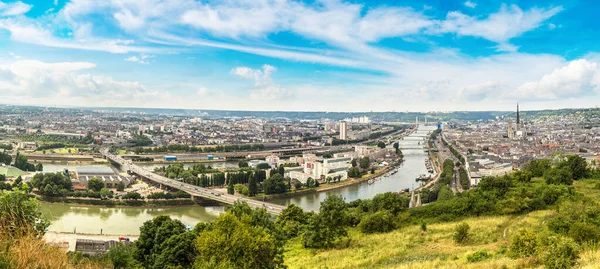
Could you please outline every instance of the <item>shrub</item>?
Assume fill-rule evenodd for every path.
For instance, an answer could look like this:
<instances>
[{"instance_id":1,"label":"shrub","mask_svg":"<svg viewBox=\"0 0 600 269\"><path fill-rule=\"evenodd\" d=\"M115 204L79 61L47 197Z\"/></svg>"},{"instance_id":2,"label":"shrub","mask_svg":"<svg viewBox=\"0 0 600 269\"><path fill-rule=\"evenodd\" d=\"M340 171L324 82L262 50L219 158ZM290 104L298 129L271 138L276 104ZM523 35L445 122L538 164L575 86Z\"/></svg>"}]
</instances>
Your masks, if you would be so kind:
<instances>
[{"instance_id":1,"label":"shrub","mask_svg":"<svg viewBox=\"0 0 600 269\"><path fill-rule=\"evenodd\" d=\"M454 241L459 244L463 244L467 242L469 238L469 234L470 226L466 223L462 223L458 224L455 229L453 236Z\"/></svg>"},{"instance_id":2,"label":"shrub","mask_svg":"<svg viewBox=\"0 0 600 269\"><path fill-rule=\"evenodd\" d=\"M511 241L510 250L511 255L515 257L527 257L534 256L537 248L537 242L535 234L529 230L520 230L519 233L514 236Z\"/></svg>"},{"instance_id":3,"label":"shrub","mask_svg":"<svg viewBox=\"0 0 600 269\"><path fill-rule=\"evenodd\" d=\"M358 226L361 232L366 233L379 233L392 231L395 227L394 218L392 214L388 211L379 211L369 215L364 216L360 222Z\"/></svg>"},{"instance_id":4,"label":"shrub","mask_svg":"<svg viewBox=\"0 0 600 269\"><path fill-rule=\"evenodd\" d=\"M492 255L487 252L488 251L484 249L482 250L478 250L475 252L467 256L467 260L471 263L483 261L487 259L491 258Z\"/></svg>"},{"instance_id":5,"label":"shrub","mask_svg":"<svg viewBox=\"0 0 600 269\"><path fill-rule=\"evenodd\" d=\"M426 232L427 231L427 227L425 222L422 222L420 227L423 232Z\"/></svg>"},{"instance_id":6,"label":"shrub","mask_svg":"<svg viewBox=\"0 0 600 269\"><path fill-rule=\"evenodd\" d=\"M543 262L546 268L551 269L559 269L570 268L575 264L579 254L579 248L573 239L566 237L555 236L551 236L546 240L544 250L540 251L538 259Z\"/></svg>"}]
</instances>

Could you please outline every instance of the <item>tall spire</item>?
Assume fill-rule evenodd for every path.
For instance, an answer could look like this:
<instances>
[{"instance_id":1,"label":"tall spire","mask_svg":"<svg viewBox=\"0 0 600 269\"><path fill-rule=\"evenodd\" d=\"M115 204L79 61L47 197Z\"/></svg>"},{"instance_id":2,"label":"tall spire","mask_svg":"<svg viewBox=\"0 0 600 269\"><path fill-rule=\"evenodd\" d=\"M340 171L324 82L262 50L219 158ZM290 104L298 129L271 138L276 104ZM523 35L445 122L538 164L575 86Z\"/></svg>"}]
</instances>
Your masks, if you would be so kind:
<instances>
[{"instance_id":1,"label":"tall spire","mask_svg":"<svg viewBox=\"0 0 600 269\"><path fill-rule=\"evenodd\" d=\"M520 123L519 108L518 102L517 104L517 109L516 120L516 124L519 125Z\"/></svg>"}]
</instances>

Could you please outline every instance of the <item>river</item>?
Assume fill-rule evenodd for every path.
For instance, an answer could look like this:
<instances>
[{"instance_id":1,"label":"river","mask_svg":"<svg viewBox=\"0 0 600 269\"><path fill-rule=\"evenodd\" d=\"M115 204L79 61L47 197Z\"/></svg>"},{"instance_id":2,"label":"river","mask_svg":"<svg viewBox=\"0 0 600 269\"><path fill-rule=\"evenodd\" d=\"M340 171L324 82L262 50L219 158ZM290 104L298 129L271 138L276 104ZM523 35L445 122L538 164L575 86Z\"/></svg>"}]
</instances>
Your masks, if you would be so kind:
<instances>
[{"instance_id":1,"label":"river","mask_svg":"<svg viewBox=\"0 0 600 269\"><path fill-rule=\"evenodd\" d=\"M197 222L206 222L214 220L224 210L223 206L206 207L196 206L181 206L158 208L132 207L121 207L109 208L93 206L77 206L65 204L41 203L41 213L51 221L51 225L48 230L56 232L73 232L91 234L101 234L101 228L104 234L120 235L131 234L139 234L139 228L146 221L160 215L167 215L193 227Z\"/></svg>"},{"instance_id":2,"label":"river","mask_svg":"<svg viewBox=\"0 0 600 269\"><path fill-rule=\"evenodd\" d=\"M404 155L404 162L401 164L397 173L388 177L384 177L372 184L366 182L324 192L314 193L296 197L271 200L271 202L282 205L295 204L306 210L318 210L322 201L327 197L331 195L336 195L344 197L347 202L359 199L368 199L374 197L376 194L393 191L397 191L407 188L411 190L420 186L415 180L419 175L428 173L424 163L427 157L427 153L419 149L407 149L402 151ZM400 146L414 147L424 143L424 137L436 127L421 126L419 130L399 141Z\"/></svg>"},{"instance_id":3,"label":"river","mask_svg":"<svg viewBox=\"0 0 600 269\"><path fill-rule=\"evenodd\" d=\"M193 226L200 221L204 222L214 220L225 207L180 206L176 207L150 208L127 207L111 208L80 206L42 203L42 212L53 222L48 230L58 232L73 232L75 228L78 233L88 233L99 234L101 228L104 234L139 234L139 227L146 221L158 215L168 215L179 220L188 225ZM405 160L396 174L381 179L372 184L362 183L323 192L308 194L302 196L272 200L273 203L285 205L293 203L307 210L318 210L321 203L328 195L341 195L348 202L358 199L368 199L379 193L394 191L407 188L412 189L419 186L415 179L421 174L426 174L425 161L427 154L422 150L414 149L403 150ZM424 137L436 127L421 126L418 131L397 142L402 146L417 146L424 143ZM44 164L44 171L52 172L62 170L67 164ZM222 162L218 165L233 166L235 164ZM155 165L149 164L144 166L151 169ZM218 166L211 163L214 167Z\"/></svg>"}]
</instances>

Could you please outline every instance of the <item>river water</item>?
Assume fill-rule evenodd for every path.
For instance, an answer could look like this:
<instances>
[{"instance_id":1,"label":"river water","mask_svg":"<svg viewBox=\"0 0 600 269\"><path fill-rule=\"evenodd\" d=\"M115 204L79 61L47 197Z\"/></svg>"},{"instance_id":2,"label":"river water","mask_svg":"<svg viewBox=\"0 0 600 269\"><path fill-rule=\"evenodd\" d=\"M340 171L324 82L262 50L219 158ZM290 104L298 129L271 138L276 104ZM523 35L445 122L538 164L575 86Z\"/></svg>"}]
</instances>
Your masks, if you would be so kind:
<instances>
[{"instance_id":1,"label":"river water","mask_svg":"<svg viewBox=\"0 0 600 269\"><path fill-rule=\"evenodd\" d=\"M211 221L226 209L222 206L209 207L193 206L182 206L158 208L122 207L110 208L91 206L76 206L64 204L41 203L41 213L51 221L51 225L48 230L58 232L72 232L92 234L100 234L102 229L102 234L122 235L139 234L139 228L146 221L160 215L167 215L193 227L197 222L206 222Z\"/></svg>"},{"instance_id":2,"label":"river water","mask_svg":"<svg viewBox=\"0 0 600 269\"><path fill-rule=\"evenodd\" d=\"M122 207L116 208L94 207L41 203L42 213L50 219L52 223L48 231L63 232L71 232L86 233L99 234L101 229L104 234L122 235L127 234L139 234L139 227L145 222L159 215L167 215L180 220L187 225L193 226L200 221L205 222L213 220L225 209L221 206L212 207L192 206L184 206L157 208ZM406 189L413 189L419 186L415 179L421 174L426 174L425 161L427 154L421 149L404 149L404 162L397 173L388 177L384 177L372 184L363 183L344 187L324 192L314 193L296 197L272 200L271 202L284 205L293 203L307 210L318 210L322 201L329 195L340 195L348 202L358 199L365 199L372 198L375 194ZM424 144L424 139L435 127L421 126L418 131L399 141L400 146L413 147ZM44 164L44 171L50 172L59 171L65 168L67 164ZM237 163L220 162L209 164L215 167L237 167ZM148 169L163 165L143 164Z\"/></svg>"}]
</instances>

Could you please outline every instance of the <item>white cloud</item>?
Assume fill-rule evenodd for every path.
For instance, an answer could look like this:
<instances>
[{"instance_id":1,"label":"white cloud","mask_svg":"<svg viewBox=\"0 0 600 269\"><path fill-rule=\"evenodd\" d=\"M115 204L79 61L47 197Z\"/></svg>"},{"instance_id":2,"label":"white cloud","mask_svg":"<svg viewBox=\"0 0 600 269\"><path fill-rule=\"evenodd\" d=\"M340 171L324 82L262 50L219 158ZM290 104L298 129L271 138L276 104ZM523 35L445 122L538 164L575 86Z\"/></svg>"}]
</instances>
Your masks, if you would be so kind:
<instances>
[{"instance_id":1,"label":"white cloud","mask_svg":"<svg viewBox=\"0 0 600 269\"><path fill-rule=\"evenodd\" d=\"M273 66L264 63L262 70L249 68L250 67L237 67L232 69L230 73L246 79L254 80L254 85L250 97L255 100L268 101L279 100L293 96L292 92L288 89L278 84L274 83L271 76L277 69Z\"/></svg>"},{"instance_id":2,"label":"white cloud","mask_svg":"<svg viewBox=\"0 0 600 269\"><path fill-rule=\"evenodd\" d=\"M445 20L440 22L438 28L433 31L444 33L454 33L464 36L471 36L484 38L488 40L500 43L505 42L526 32L539 27L541 23L563 10L562 6L547 9L541 8L534 8L524 11L515 5L508 6L503 4L498 12L491 14L485 19L479 19L478 17L466 15L458 11L449 12Z\"/></svg>"},{"instance_id":3,"label":"white cloud","mask_svg":"<svg viewBox=\"0 0 600 269\"><path fill-rule=\"evenodd\" d=\"M600 69L597 63L589 61L585 59L573 60L564 67L558 68L548 74L543 76L540 80L527 82L517 88L508 94L508 97L532 100L549 100L567 98L573 98L586 96L589 97L596 95L600 89Z\"/></svg>"},{"instance_id":4,"label":"white cloud","mask_svg":"<svg viewBox=\"0 0 600 269\"><path fill-rule=\"evenodd\" d=\"M132 56L127 58L126 57L125 61L137 62L141 60L136 56Z\"/></svg>"},{"instance_id":5,"label":"white cloud","mask_svg":"<svg viewBox=\"0 0 600 269\"><path fill-rule=\"evenodd\" d=\"M492 95L500 93L499 85L498 82L489 81L483 83L472 85L467 86L460 89L458 93L460 98L469 101L480 101L485 99Z\"/></svg>"},{"instance_id":6,"label":"white cloud","mask_svg":"<svg viewBox=\"0 0 600 269\"><path fill-rule=\"evenodd\" d=\"M477 5L477 3L471 1L467 1L463 4L467 7L471 8L475 8Z\"/></svg>"},{"instance_id":7,"label":"white cloud","mask_svg":"<svg viewBox=\"0 0 600 269\"><path fill-rule=\"evenodd\" d=\"M135 62L141 64L149 64L149 59L154 58L155 56L142 53L141 55L140 53L140 57L134 56L130 56L132 57L125 58L125 61Z\"/></svg>"},{"instance_id":8,"label":"white cloud","mask_svg":"<svg viewBox=\"0 0 600 269\"><path fill-rule=\"evenodd\" d=\"M26 4L20 1L9 3L5 3L1 1L0 2L0 16L16 16L24 14L28 12L33 6L31 5Z\"/></svg>"},{"instance_id":9,"label":"white cloud","mask_svg":"<svg viewBox=\"0 0 600 269\"><path fill-rule=\"evenodd\" d=\"M9 95L22 95L29 96L33 98L46 97L78 97L93 96L96 98L118 98L119 96L134 95L143 91L141 84L137 82L117 81L110 77L79 73L82 71L95 68L95 64L87 62L70 62L48 63L35 60L20 60L9 64L0 65L0 69L6 77L12 78L4 81L0 89Z\"/></svg>"}]
</instances>

